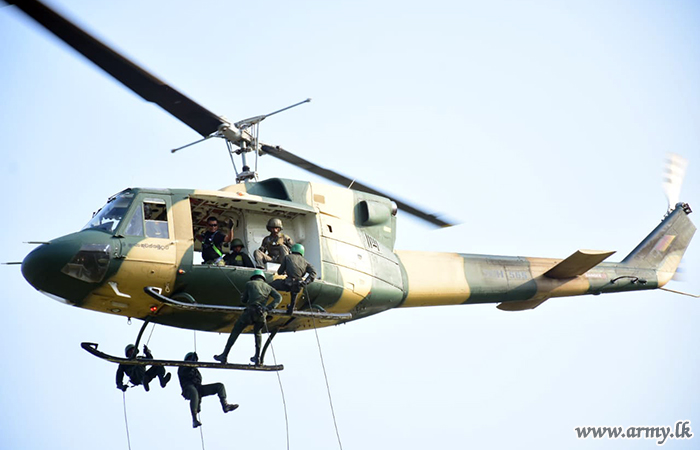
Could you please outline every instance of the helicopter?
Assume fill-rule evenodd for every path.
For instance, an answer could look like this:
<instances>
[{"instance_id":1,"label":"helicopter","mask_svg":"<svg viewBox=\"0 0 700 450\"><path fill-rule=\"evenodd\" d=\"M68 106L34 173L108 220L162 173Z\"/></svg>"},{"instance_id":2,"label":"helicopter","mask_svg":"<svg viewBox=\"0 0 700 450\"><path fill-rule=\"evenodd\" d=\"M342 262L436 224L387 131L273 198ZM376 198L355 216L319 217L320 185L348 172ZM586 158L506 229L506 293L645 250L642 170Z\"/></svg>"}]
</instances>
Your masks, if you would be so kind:
<instances>
[{"instance_id":1,"label":"helicopter","mask_svg":"<svg viewBox=\"0 0 700 450\"><path fill-rule=\"evenodd\" d=\"M662 120L663 108L641 108L633 117L636 124L657 124L644 130L627 120L628 109L619 109L620 98L606 91L591 93L592 86L568 76L554 53L547 69L603 108L596 115L568 95L561 104L548 95L561 92L556 84L532 85L543 96L520 128L511 120L532 109L521 75L530 73L532 65L513 75L461 87L437 71L433 77L415 78L421 73L406 72L407 82L392 88L386 81L393 73L374 59L390 38L372 26L368 37L380 44L364 48L374 71L371 79L358 70L347 70L340 57L361 62L342 42L355 42L346 33L323 38L343 55L327 58L339 70L304 73L302 65L274 64L279 56L267 46L252 46L266 70L275 69L286 85L282 90L256 69L254 83L226 84L240 78L233 68L223 75L220 50L239 61L251 61L230 43L243 34L226 32L222 18L241 17L234 8L155 3L146 10L134 8L134 3L51 1L186 91L229 114L229 104L244 112L231 115L242 117L311 96L315 102L274 122L263 122L263 138L458 217L463 225L433 231L399 211L396 248L508 255L548 255L562 259L578 247L631 250L660 219L665 208L655 182L657 165L666 149L698 148L680 141L688 118L697 117L682 107L667 115L677 127ZM696 393L692 366L679 360L693 354L696 301L655 290L551 300L530 312L504 313L488 303L469 307L399 308L339 327L320 330L343 437L375 446L411 447L463 441L484 447L571 446L568 422L657 424L650 416L693 417L678 404L686 397L690 410ZM227 155L183 150L173 157L167 151L195 139L191 130L81 63L81 58L46 36L15 7L3 7L0 32L22 55L3 51L3 58L23 78L4 83L6 117L3 138L19 135L2 170L15 168L5 179L5 250L24 258L31 247L20 241L45 239L77 231L108 196L128 186L210 186L214 190L231 182ZM16 342L18 360L4 359L13 391L2 396L15 412L4 421L11 440L14 430L42 425L42 434L14 431L16 444L7 447L94 447L95 442L121 449L121 394L112 387L113 366L93 360L76 344L90 337L103 346L115 343L120 352L142 321L134 320L130 328L125 317L71 308L45 298L22 278L17 267L6 270L4 342ZM311 422L316 434L291 437L313 446L326 418L327 402L312 403L318 389L305 388L316 374L314 332L278 336L276 352L286 360L282 374L292 413L303 416L291 425L299 433ZM161 418L147 429L159 446L181 447L191 433L178 429L182 399L175 392L135 393L129 399L129 413ZM200 351L209 357L225 337L155 326L155 356L183 356L195 334ZM260 389L274 389L273 377L230 371L204 374L226 382L250 386L251 395L240 399L245 411L234 423L221 423L221 431L255 417ZM277 37L283 31L292 45L305 42L274 15L245 13L248 21ZM381 31L401 36L392 64L397 64L416 41L402 37L399 26L407 15L390 16L378 10ZM625 59L611 68L604 59L587 59L615 78L633 66L647 81L649 72ZM73 396L76 414L66 409L54 387L72 386L81 372L81 395ZM265 175L279 174L289 178L306 179L293 168L263 156ZM605 39L607 50L621 45L607 34L593 31L599 25L588 6L580 21L590 19L587 35ZM472 74L491 73L489 61L465 47ZM546 53L537 41L525 38L518 52L537 62ZM638 78L628 78L641 103L665 90L660 84L640 89ZM562 119L584 125L587 133L569 129L540 107L553 105ZM512 22L521 31L534 22L545 36L549 30L545 17ZM491 93L497 88L505 93L490 104L472 93L478 89ZM635 42L656 59L659 50L635 32ZM488 52L505 60L504 41L488 44ZM333 86L324 86L320 77L344 72L358 80L336 77ZM432 59L434 68L453 68L443 53ZM691 244L684 261L692 269L698 248ZM205 431L208 448L217 446L214 427ZM628 32L630 24L617 14L607 17ZM541 424L553 422L555 434L542 438ZM224 169L202 174L202 159ZM265 396L265 410L274 412L274 391ZM440 102L448 86L454 110ZM684 189L693 207L697 183ZM692 150L689 182L698 179ZM430 25L431 13L421 7L421 22ZM441 140L440 149L430 146L424 134ZM432 148L435 158L424 158L418 148ZM483 134L502 137L489 148ZM449 34L464 46L466 33ZM296 72L311 79L306 85L297 82ZM401 172L386 157L401 158ZM310 18L301 22L308 29L316 26ZM327 15L323 23L343 26ZM76 417L82 416L80 433L75 431ZM425 48L413 48L422 61ZM430 96L419 81L430 82ZM42 384L36 377L54 373ZM291 376L300 369L301 383Z\"/></svg>"},{"instance_id":2,"label":"helicopter","mask_svg":"<svg viewBox=\"0 0 700 450\"><path fill-rule=\"evenodd\" d=\"M203 140L222 138L231 157L240 156L242 163L234 184L220 190L128 188L112 196L81 231L40 244L22 261L22 274L35 289L66 304L104 313L119 315L178 328L215 332L229 332L242 310L239 296L253 269L240 267L203 264L196 236L203 233L209 216L229 225L248 250L259 247L269 230L268 221L274 217L283 220L285 233L306 248L305 256L319 271L319 280L307 286L303 293L311 313L290 319L280 312L267 324L272 333L302 330L350 322L395 308L494 303L503 311L532 310L551 298L656 289L670 282L696 229L688 217L692 210L688 204L669 198L669 210L661 223L619 263L604 262L614 251L578 250L565 259L517 257L395 250L398 211L405 212L438 227L453 225L439 216L304 159L279 146L259 142L259 124L268 117L309 100L275 112L232 123L217 116L108 47L42 3L31 0L12 3L147 101L154 102L201 135ZM269 155L338 183L342 187L281 178L259 180L257 172L250 167L250 158ZM274 278L275 265L266 267L268 282ZM292 301L287 293L283 307Z\"/></svg>"}]
</instances>

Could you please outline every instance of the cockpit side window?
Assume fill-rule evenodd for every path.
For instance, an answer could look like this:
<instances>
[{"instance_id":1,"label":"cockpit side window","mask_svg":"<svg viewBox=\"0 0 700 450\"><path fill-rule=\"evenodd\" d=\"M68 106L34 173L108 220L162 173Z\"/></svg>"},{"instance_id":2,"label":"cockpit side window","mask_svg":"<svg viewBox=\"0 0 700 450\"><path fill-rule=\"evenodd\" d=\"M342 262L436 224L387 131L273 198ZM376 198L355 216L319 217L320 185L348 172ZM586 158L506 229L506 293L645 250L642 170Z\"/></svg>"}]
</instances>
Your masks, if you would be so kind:
<instances>
[{"instance_id":1,"label":"cockpit side window","mask_svg":"<svg viewBox=\"0 0 700 450\"><path fill-rule=\"evenodd\" d=\"M143 236L143 208L137 208L133 215L125 231L125 235L130 236Z\"/></svg>"},{"instance_id":2,"label":"cockpit side window","mask_svg":"<svg viewBox=\"0 0 700 450\"><path fill-rule=\"evenodd\" d=\"M169 237L167 214L167 205L163 200L157 199L145 199L143 203L143 213L145 228L145 233L146 237L168 239Z\"/></svg>"}]
</instances>

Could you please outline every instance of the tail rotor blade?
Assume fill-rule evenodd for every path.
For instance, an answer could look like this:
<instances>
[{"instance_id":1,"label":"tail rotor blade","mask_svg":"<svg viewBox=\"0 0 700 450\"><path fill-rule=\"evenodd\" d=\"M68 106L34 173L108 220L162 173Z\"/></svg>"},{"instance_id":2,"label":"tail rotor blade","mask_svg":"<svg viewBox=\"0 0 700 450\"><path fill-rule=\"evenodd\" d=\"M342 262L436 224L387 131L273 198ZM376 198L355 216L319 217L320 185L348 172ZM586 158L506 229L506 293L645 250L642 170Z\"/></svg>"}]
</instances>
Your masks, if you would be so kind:
<instances>
[{"instance_id":1,"label":"tail rotor blade","mask_svg":"<svg viewBox=\"0 0 700 450\"><path fill-rule=\"evenodd\" d=\"M680 201L680 193L688 162L689 161L675 153L669 153L665 161L662 182L663 189L667 198L669 211Z\"/></svg>"}]
</instances>

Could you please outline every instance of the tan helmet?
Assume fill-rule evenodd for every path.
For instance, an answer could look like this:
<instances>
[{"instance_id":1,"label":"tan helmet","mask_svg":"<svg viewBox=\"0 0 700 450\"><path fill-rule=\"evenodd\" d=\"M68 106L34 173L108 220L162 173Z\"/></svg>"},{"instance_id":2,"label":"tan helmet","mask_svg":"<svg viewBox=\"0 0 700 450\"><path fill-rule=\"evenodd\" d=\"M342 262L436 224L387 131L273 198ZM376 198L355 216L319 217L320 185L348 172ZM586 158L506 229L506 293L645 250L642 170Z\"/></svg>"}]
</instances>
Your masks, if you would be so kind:
<instances>
[{"instance_id":1,"label":"tan helmet","mask_svg":"<svg viewBox=\"0 0 700 450\"><path fill-rule=\"evenodd\" d=\"M268 222L266 227L268 231L272 232L272 228L277 227L281 229L282 231L283 227L281 219L277 218L271 218Z\"/></svg>"}]
</instances>

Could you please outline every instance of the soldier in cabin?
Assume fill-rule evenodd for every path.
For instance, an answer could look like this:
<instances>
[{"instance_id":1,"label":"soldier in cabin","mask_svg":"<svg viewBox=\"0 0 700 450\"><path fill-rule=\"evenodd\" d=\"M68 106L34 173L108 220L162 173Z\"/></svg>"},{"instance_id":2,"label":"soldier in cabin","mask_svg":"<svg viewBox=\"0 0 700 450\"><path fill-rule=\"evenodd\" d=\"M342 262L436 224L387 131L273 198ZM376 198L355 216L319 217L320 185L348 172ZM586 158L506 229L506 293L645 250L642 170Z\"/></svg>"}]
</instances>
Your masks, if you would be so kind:
<instances>
[{"instance_id":1,"label":"soldier in cabin","mask_svg":"<svg viewBox=\"0 0 700 450\"><path fill-rule=\"evenodd\" d=\"M231 241L231 252L224 256L224 261L226 265L244 267L254 267L252 260L244 250L244 244L240 239L236 238Z\"/></svg>"},{"instance_id":2,"label":"soldier in cabin","mask_svg":"<svg viewBox=\"0 0 700 450\"><path fill-rule=\"evenodd\" d=\"M151 366L147 371L145 365L124 364L120 364L116 374L116 384L118 389L125 391L128 386L123 383L123 378L126 373L130 381L134 386L143 385L146 392L150 390L149 383L157 376L163 389L171 378L171 374L166 372L164 366ZM128 344L125 349L126 356L130 359L142 359L144 360L153 359L153 355L145 344L143 348L145 356L137 356L138 350L134 344Z\"/></svg>"},{"instance_id":3,"label":"soldier in cabin","mask_svg":"<svg viewBox=\"0 0 700 450\"><path fill-rule=\"evenodd\" d=\"M277 271L278 275L286 275L286 278L274 280L270 285L279 291L286 291L291 293L291 301L286 314L292 314L294 309L298 293L309 284L313 282L317 274L314 268L304 257L305 250L302 244L296 243L291 248L291 254L285 255Z\"/></svg>"},{"instance_id":4,"label":"soldier in cabin","mask_svg":"<svg viewBox=\"0 0 700 450\"><path fill-rule=\"evenodd\" d=\"M202 384L202 377L200 371L195 367L180 367L178 370L178 376L182 390L182 395L185 399L190 401L190 409L193 422L193 429L202 425L196 416L201 410L201 401L202 397L213 395L218 395L224 414L239 408L239 404L229 404L227 400L225 386L221 383ZM183 360L194 362L198 362L198 356L196 352L188 352Z\"/></svg>"},{"instance_id":5,"label":"soldier in cabin","mask_svg":"<svg viewBox=\"0 0 700 450\"><path fill-rule=\"evenodd\" d=\"M260 361L260 356L262 336L262 330L264 326L268 312L275 308L282 300L281 295L272 287L267 283L263 271L258 269L253 272L249 282L248 280L241 295L241 302L246 304L246 308L235 324L228 339L223 352L219 355L215 355L214 359L225 364L229 353L232 347L240 334L247 326L252 325L255 336L255 355L250 359L255 365L259 365ZM270 296L273 299L268 303Z\"/></svg>"},{"instance_id":6,"label":"soldier in cabin","mask_svg":"<svg viewBox=\"0 0 700 450\"><path fill-rule=\"evenodd\" d=\"M202 250L203 264L207 264L224 265L223 259L224 255L222 251L222 243L232 241L234 232L233 221L229 219L229 232L225 234L219 230L218 218L211 216L207 220L207 228L205 232L196 236L196 239L202 242Z\"/></svg>"},{"instance_id":7,"label":"soldier in cabin","mask_svg":"<svg viewBox=\"0 0 700 450\"><path fill-rule=\"evenodd\" d=\"M267 262L280 263L285 255L289 254L291 248L294 243L290 237L282 233L283 226L280 218L273 218L268 221L266 228L271 233L264 238L260 248L254 252L254 256L256 267L264 269Z\"/></svg>"}]
</instances>

